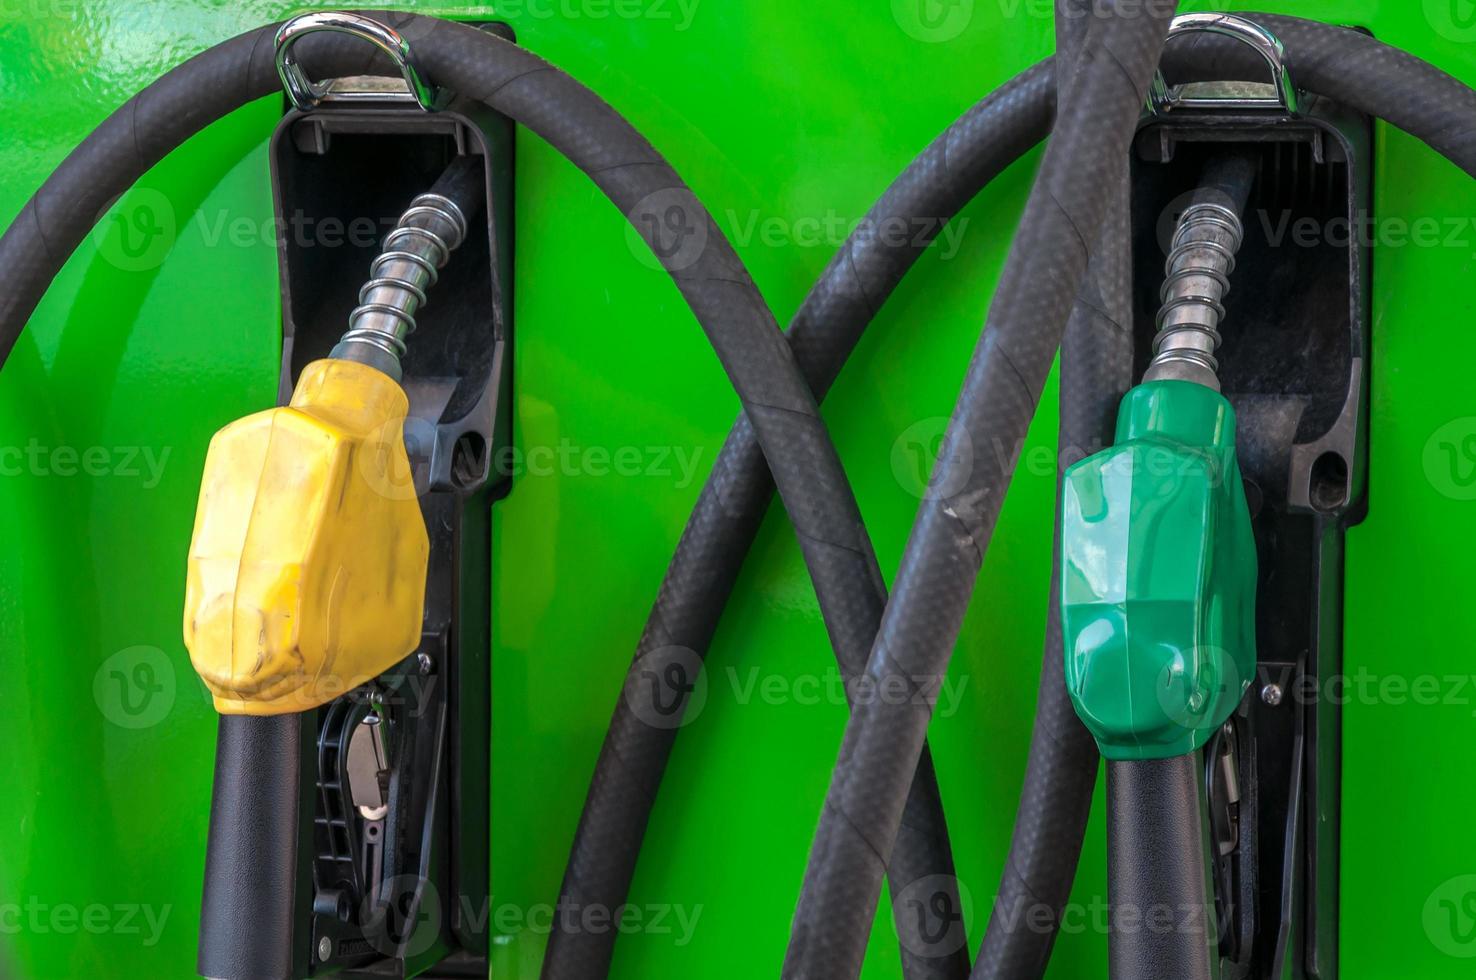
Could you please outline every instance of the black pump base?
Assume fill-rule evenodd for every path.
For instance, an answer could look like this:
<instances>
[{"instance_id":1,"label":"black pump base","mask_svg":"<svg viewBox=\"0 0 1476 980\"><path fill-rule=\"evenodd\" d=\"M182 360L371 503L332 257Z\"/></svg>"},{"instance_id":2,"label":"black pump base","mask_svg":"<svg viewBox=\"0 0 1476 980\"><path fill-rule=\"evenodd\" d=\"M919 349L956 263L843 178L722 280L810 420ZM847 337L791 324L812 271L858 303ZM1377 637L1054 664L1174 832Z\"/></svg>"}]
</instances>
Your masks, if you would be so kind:
<instances>
[{"instance_id":1,"label":"black pump base","mask_svg":"<svg viewBox=\"0 0 1476 980\"><path fill-rule=\"evenodd\" d=\"M402 367L410 408L405 441L431 545L421 646L400 664L373 682L303 716L221 718L198 963L201 974L220 980L287 980L331 974L350 977L486 977L487 936L481 916L489 902L490 624L481 611L491 588L490 505L508 481L496 465L510 446L511 372L512 122L478 104L455 102L433 115L401 103L381 102L287 114L272 141L272 172L279 229L284 337L280 392L285 403L303 366L326 355L341 335L383 236L401 212L458 156L481 158L487 199L422 312Z\"/></svg>"},{"instance_id":2,"label":"black pump base","mask_svg":"<svg viewBox=\"0 0 1476 980\"><path fill-rule=\"evenodd\" d=\"M1183 196L1192 190L1206 158L1231 144L1260 155L1260 168L1244 220L1245 237L1233 272L1219 357L1222 390L1237 410L1238 451L1253 515L1260 569L1257 602L1258 673L1242 705L1204 752L1222 973L1225 980L1289 976L1330 979L1337 977L1337 946L1340 725L1338 706L1321 695L1342 668L1343 546L1345 529L1361 520L1367 505L1367 416L1370 250L1359 230L1370 227L1371 122L1322 99L1311 99L1296 118L1267 112L1172 114L1145 124L1136 139L1134 166L1134 318L1140 375L1151 355L1166 241Z\"/></svg>"}]
</instances>

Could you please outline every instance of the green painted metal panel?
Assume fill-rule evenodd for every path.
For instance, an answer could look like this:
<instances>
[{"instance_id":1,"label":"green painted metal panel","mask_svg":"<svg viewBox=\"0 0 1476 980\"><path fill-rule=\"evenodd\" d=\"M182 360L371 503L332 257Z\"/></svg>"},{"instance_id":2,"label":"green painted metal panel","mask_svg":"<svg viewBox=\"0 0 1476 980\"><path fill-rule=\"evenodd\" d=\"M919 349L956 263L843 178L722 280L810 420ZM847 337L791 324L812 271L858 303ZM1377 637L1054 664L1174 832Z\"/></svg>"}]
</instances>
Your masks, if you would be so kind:
<instances>
[{"instance_id":1,"label":"green painted metal panel","mask_svg":"<svg viewBox=\"0 0 1476 980\"><path fill-rule=\"evenodd\" d=\"M0 377L0 660L8 711L0 776L0 975L33 978L191 976L215 724L179 638L184 559L205 441L218 426L274 398L279 329L265 144L279 105L269 99L206 132L148 176L65 269ZM621 215L538 139L522 134L518 154L516 433L525 471L495 517L493 823L495 975L534 978L566 850L613 699L660 575L737 404L680 297L623 230ZM1412 139L1379 130L1370 519L1348 536L1348 675L1345 715L1342 950L1348 980L1469 976L1476 847L1469 832L1472 686L1463 577L1476 520L1467 283L1476 253L1476 185ZM792 313L846 231L918 149L976 99L1051 49L1045 0L892 0L861 6L836 0L511 0L491 8L421 2L420 11L508 19L524 42L599 90L652 138L709 204L782 321ZM777 509L769 517L713 651L704 708L682 733L630 897L641 910L617 948L616 976L750 977L777 973L805 855L844 721L830 654L793 537ZM922 471L955 397L1032 174L1033 156L976 199L887 305L825 406L886 570L895 569L916 506ZM997 883L1022 774L1043 632L1049 559L1054 412L1036 419L931 733L976 943ZM0 0L0 221L8 221L49 171L108 112L170 65L235 32L311 4L169 0ZM1254 5L1353 23L1476 82L1476 24L1469 0L1287 1ZM1102 824L1097 812L1053 978L1101 976L1105 962ZM865 976L895 977L896 947L884 901ZM1438 222L1438 244L1407 232L1421 218Z\"/></svg>"}]
</instances>

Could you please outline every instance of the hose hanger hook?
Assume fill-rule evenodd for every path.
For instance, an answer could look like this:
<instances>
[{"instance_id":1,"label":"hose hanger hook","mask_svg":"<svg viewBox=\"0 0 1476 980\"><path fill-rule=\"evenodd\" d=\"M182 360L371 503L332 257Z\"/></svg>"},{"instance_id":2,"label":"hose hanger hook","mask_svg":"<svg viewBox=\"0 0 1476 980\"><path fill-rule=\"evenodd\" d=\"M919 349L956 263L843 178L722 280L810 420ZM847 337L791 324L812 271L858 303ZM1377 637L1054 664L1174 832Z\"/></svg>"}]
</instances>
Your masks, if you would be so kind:
<instances>
[{"instance_id":1,"label":"hose hanger hook","mask_svg":"<svg viewBox=\"0 0 1476 980\"><path fill-rule=\"evenodd\" d=\"M1293 116L1298 114L1298 94L1285 65L1285 51L1282 42L1266 28L1244 17L1221 13L1190 13L1174 17L1165 45L1185 35L1196 33L1212 33L1232 38L1253 48L1265 61L1270 71L1271 96L1248 95L1246 83L1215 83L1193 86L1199 94L1189 95L1190 86L1183 84L1170 86L1164 78L1161 67L1155 74L1149 92L1148 109L1157 116L1176 109L1226 109L1235 110L1274 109ZM1215 91L1204 90L1214 85Z\"/></svg>"},{"instance_id":2,"label":"hose hanger hook","mask_svg":"<svg viewBox=\"0 0 1476 980\"><path fill-rule=\"evenodd\" d=\"M343 33L369 42L386 54L397 66L411 97L426 112L435 112L444 104L444 93L426 81L407 39L396 30L374 19L350 12L328 11L304 14L286 21L278 31L275 39L276 65L279 77L294 108L303 112L311 111L332 95L328 86L312 82L296 58L293 48L298 39L317 32ZM381 91L376 98L386 98Z\"/></svg>"}]
</instances>

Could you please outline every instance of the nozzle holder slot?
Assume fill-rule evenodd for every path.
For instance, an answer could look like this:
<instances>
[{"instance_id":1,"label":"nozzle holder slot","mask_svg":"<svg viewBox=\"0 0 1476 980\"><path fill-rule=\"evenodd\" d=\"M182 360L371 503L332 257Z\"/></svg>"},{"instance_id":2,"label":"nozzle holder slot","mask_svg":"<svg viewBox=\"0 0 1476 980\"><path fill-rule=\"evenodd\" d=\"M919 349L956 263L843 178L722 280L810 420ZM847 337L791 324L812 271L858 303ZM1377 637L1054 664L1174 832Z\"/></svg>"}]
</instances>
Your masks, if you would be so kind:
<instances>
[{"instance_id":1,"label":"nozzle holder slot","mask_svg":"<svg viewBox=\"0 0 1476 980\"><path fill-rule=\"evenodd\" d=\"M1220 825L1236 827L1235 846L1214 856L1224 978L1280 975L1289 963L1296 975L1336 977L1341 723L1338 705L1300 692L1327 690L1326 682L1342 671L1343 558L1345 529L1361 520L1368 507L1367 415L1370 333L1372 125L1369 119L1322 99L1308 96L1294 113L1220 107L1197 112L1186 106L1145 118L1135 139L1132 163L1133 259L1133 325L1139 374L1151 356L1168 238L1208 159L1230 147L1259 155L1259 170L1243 219L1244 233L1220 330L1219 379L1238 419L1237 449L1251 507L1259 560L1257 603L1258 672L1221 742L1234 745L1238 793L1223 792L1226 780L1212 781L1209 805Z\"/></svg>"}]
</instances>

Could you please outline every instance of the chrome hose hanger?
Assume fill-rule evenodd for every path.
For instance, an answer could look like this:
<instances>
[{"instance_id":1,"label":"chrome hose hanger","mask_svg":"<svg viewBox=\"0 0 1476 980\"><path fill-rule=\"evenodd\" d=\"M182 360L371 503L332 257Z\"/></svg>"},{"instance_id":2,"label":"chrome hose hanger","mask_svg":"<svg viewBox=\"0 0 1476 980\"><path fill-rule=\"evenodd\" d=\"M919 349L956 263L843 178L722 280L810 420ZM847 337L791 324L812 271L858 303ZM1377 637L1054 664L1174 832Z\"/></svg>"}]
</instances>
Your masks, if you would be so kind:
<instances>
[{"instance_id":1,"label":"chrome hose hanger","mask_svg":"<svg viewBox=\"0 0 1476 980\"><path fill-rule=\"evenodd\" d=\"M1208 33L1232 38L1252 48L1267 64L1270 74L1270 82L1271 96L1249 95L1247 83L1207 83L1168 85L1160 69L1154 76L1148 96L1148 110L1158 116L1177 109L1213 110L1276 110L1295 117L1299 111L1298 93L1285 65L1285 50L1281 41L1267 29L1244 17L1221 13L1190 13L1174 17L1165 45L1190 34Z\"/></svg>"},{"instance_id":2,"label":"chrome hose hanger","mask_svg":"<svg viewBox=\"0 0 1476 980\"><path fill-rule=\"evenodd\" d=\"M297 110L307 112L330 100L359 101L382 101L395 98L412 99L426 112L435 112L445 103L445 94L427 81L406 38L392 27L366 16L349 12L330 11L304 14L290 19L278 30L275 41L277 71L290 101ZM345 91L329 84L313 83L297 60L293 49L297 41L308 35L320 32L343 33L369 42L386 54L398 68L405 85L405 91L396 92L375 88Z\"/></svg>"}]
</instances>

